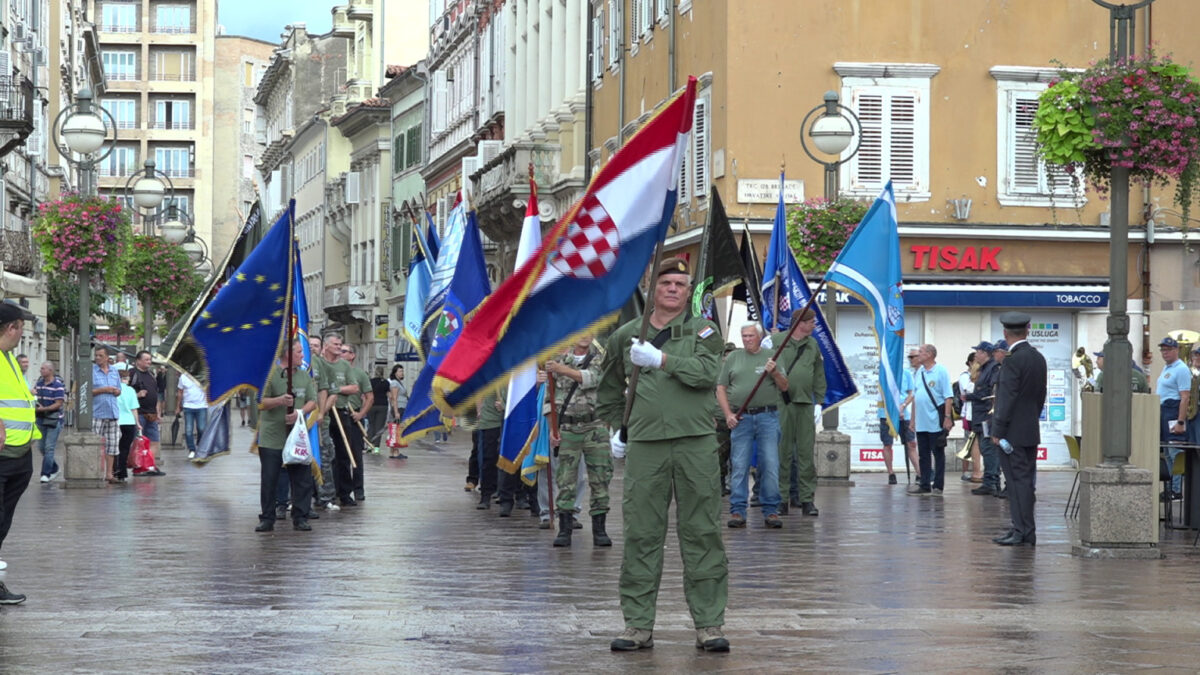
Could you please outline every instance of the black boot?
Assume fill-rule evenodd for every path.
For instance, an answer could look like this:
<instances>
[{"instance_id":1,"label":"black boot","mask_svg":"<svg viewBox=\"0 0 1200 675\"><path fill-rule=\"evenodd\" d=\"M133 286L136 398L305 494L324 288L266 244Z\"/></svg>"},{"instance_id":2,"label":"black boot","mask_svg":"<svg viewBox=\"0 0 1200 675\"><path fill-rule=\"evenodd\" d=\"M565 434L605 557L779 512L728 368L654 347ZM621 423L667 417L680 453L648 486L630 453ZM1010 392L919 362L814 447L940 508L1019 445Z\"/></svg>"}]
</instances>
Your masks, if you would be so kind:
<instances>
[{"instance_id":1,"label":"black boot","mask_svg":"<svg viewBox=\"0 0 1200 675\"><path fill-rule=\"evenodd\" d=\"M571 514L568 512L559 512L559 524L558 533L553 542L553 547L571 547L571 542L572 531L571 522Z\"/></svg>"},{"instance_id":2,"label":"black boot","mask_svg":"<svg viewBox=\"0 0 1200 675\"><path fill-rule=\"evenodd\" d=\"M612 546L612 540L606 533L605 526L606 514L592 515L593 539L594 546L603 547L607 547Z\"/></svg>"}]
</instances>

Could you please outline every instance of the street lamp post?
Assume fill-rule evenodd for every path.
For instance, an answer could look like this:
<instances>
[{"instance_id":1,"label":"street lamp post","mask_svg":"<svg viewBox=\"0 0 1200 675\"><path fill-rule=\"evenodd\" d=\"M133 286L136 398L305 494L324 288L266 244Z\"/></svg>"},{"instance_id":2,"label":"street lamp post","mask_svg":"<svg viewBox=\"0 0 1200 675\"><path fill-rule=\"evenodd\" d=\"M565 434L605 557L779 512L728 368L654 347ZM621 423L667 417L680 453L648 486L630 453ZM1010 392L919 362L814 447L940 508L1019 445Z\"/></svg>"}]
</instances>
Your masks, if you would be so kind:
<instances>
[{"instance_id":1,"label":"street lamp post","mask_svg":"<svg viewBox=\"0 0 1200 675\"><path fill-rule=\"evenodd\" d=\"M154 160L146 159L142 169L128 177L124 190L126 197L131 199L135 207L143 217L143 233L148 236L154 236L154 222L166 213L164 203L171 204L174 194L174 187L169 177L163 172L156 169ZM143 297L144 323L144 349L151 350L154 321L154 308L149 299Z\"/></svg>"},{"instance_id":2,"label":"street lamp post","mask_svg":"<svg viewBox=\"0 0 1200 675\"><path fill-rule=\"evenodd\" d=\"M85 196L96 195L95 166L113 152L117 140L117 124L111 114L101 106L95 106L91 91L85 88L78 92L75 102L63 109L55 119L52 129L52 137L60 148L61 157L78 170L80 193ZM79 315L75 378L76 388L76 431L82 433L90 432L92 418L91 403L90 320L90 274L85 271L79 273Z\"/></svg>"},{"instance_id":3,"label":"street lamp post","mask_svg":"<svg viewBox=\"0 0 1200 675\"><path fill-rule=\"evenodd\" d=\"M841 105L836 91L827 91L824 96L824 103L815 107L807 113L802 122L800 137L803 150L813 160L824 167L824 198L829 202L836 201L839 191L838 168L857 154L862 144L861 124L853 111ZM826 290L824 314L832 339L836 340L837 310L836 292ZM839 422L838 410L834 409L823 413L823 428L828 431L837 431ZM809 140L823 154L839 157L831 161L824 160L813 154L809 147Z\"/></svg>"}]
</instances>

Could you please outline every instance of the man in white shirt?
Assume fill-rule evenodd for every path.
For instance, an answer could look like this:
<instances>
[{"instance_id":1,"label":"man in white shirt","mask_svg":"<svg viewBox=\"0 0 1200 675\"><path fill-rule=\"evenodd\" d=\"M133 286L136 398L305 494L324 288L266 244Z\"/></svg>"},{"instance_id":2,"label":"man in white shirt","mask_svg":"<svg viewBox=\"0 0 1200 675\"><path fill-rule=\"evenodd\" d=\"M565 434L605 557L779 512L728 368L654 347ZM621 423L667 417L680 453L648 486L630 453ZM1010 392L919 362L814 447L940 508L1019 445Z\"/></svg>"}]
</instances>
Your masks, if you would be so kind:
<instances>
[{"instance_id":1,"label":"man in white shirt","mask_svg":"<svg viewBox=\"0 0 1200 675\"><path fill-rule=\"evenodd\" d=\"M196 443L203 433L206 427L208 415L208 404L204 388L190 376L185 373L181 373L179 379L176 413L176 417L183 411L185 426L185 439L189 452L188 459L194 459L196 455Z\"/></svg>"}]
</instances>

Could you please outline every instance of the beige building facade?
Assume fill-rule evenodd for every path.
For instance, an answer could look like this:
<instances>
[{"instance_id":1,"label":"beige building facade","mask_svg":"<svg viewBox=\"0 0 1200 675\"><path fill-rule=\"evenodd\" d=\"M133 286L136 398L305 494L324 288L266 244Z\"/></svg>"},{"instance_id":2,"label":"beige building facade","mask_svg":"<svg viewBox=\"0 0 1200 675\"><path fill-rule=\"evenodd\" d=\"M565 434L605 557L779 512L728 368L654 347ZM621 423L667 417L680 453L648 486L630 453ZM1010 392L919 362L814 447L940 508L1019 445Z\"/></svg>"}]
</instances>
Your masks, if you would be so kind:
<instances>
[{"instance_id":1,"label":"beige building facade","mask_svg":"<svg viewBox=\"0 0 1200 675\"><path fill-rule=\"evenodd\" d=\"M277 45L251 38L218 34L216 41L215 80L221 86L214 86L212 142L214 171L212 182L212 238L210 242L211 258L219 263L233 244L258 195L256 161L265 147L265 134L259 133L256 122L257 113L254 98L259 80L269 64Z\"/></svg>"},{"instance_id":2,"label":"beige building facade","mask_svg":"<svg viewBox=\"0 0 1200 675\"><path fill-rule=\"evenodd\" d=\"M694 134L680 175L680 203L668 249L695 257L712 184L719 189L736 231L747 225L762 252L776 205L781 164L788 176L788 202L823 196L822 167L805 155L800 139L803 117L832 90L861 120L861 148L839 168L840 195L871 200L892 180L898 205L909 341L935 343L954 367L979 339L999 339L998 313L1014 307L1031 312L1062 401L1049 407L1042 437L1050 439L1043 462L1066 463L1061 433L1071 433L1079 413L1070 372L1070 353L1079 345L1092 352L1103 347L1108 300L1108 202L1091 191L1078 192L1034 157L1029 124L1038 96L1062 65L1079 69L1109 54L1109 13L1089 0L1020 0L988 5L917 0L890 2L839 2L592 0L588 5L592 38L587 64L593 113L588 146L598 167L693 75L699 78ZM1167 188L1136 189L1130 200L1129 300L1135 353L1150 353L1160 336L1150 334L1151 314L1164 305L1200 301L1200 281L1180 270L1194 268L1195 253L1180 245L1182 224ZM1200 61L1200 49L1192 39L1200 20L1188 3L1159 3L1137 12L1135 49L1151 44L1185 64ZM872 440L874 381L868 374L860 382L860 401L842 406L842 429L854 437L854 461L860 467L873 466L878 440ZM866 313L843 296L837 336L850 360L870 347L854 340L866 328Z\"/></svg>"}]
</instances>

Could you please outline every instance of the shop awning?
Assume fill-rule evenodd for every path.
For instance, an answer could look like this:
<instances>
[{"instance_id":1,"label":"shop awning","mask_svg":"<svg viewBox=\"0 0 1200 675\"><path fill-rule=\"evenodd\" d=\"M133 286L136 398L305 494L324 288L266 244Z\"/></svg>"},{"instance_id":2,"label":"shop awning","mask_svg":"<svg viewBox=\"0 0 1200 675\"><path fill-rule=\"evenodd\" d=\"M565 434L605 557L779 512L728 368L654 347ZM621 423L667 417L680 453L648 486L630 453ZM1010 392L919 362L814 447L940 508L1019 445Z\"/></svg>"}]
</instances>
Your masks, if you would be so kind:
<instances>
[{"instance_id":1,"label":"shop awning","mask_svg":"<svg viewBox=\"0 0 1200 675\"><path fill-rule=\"evenodd\" d=\"M903 287L905 307L963 307L1032 308L1104 308L1108 306L1109 290L1108 285L1096 284L1044 283L982 284L961 283L908 282ZM838 305L857 305L862 304L844 293L839 293ZM824 292L817 300L824 302Z\"/></svg>"}]
</instances>

